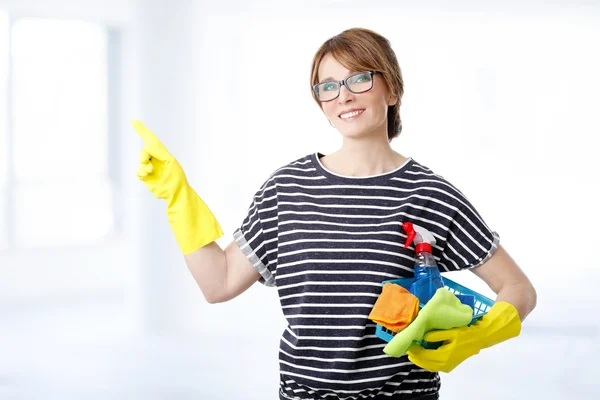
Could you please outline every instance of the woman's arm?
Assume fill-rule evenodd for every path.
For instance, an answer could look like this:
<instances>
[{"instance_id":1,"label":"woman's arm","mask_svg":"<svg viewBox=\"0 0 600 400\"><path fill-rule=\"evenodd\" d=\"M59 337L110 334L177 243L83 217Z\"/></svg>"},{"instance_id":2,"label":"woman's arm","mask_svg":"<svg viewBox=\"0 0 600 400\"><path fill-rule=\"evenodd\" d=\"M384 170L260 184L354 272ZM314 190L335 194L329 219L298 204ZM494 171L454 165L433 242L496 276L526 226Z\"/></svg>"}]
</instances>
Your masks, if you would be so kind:
<instances>
[{"instance_id":1,"label":"woman's arm","mask_svg":"<svg viewBox=\"0 0 600 400\"><path fill-rule=\"evenodd\" d=\"M259 279L260 275L240 249L234 240L223 251L217 242L212 242L192 253L185 256L186 263L191 273L208 303L218 303L230 300L241 294Z\"/></svg>"},{"instance_id":2,"label":"woman's arm","mask_svg":"<svg viewBox=\"0 0 600 400\"><path fill-rule=\"evenodd\" d=\"M512 304L517 310L522 322L527 317L536 306L537 296L535 289L529 279L504 248L500 244L493 255L482 265L471 270L476 275L488 284L488 285L497 295L496 301L503 301Z\"/></svg>"}]
</instances>

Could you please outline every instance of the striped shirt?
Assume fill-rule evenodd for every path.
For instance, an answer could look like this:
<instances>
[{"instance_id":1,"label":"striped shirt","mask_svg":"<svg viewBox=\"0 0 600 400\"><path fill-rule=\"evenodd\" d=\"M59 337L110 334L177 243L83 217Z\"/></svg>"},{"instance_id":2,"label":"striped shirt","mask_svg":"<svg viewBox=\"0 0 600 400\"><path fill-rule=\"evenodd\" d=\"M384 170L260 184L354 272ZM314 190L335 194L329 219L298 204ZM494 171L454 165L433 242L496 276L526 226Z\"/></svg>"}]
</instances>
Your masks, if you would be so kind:
<instances>
[{"instance_id":1,"label":"striped shirt","mask_svg":"<svg viewBox=\"0 0 600 400\"><path fill-rule=\"evenodd\" d=\"M280 339L280 399L368 399L411 398L439 391L440 375L422 369L411 363L405 355L397 359L382 352L386 343L375 335L376 325L367 317L382 290L382 281L403 277L412 277L415 258L414 244L404 249L406 236L401 226L406 220L424 227L434 235L433 255L442 272L475 267L485 262L497 248L500 236L490 229L466 197L443 177L411 158L394 171L370 177L348 177L334 174L320 163L321 153L305 156L275 171L256 193L241 227L234 232L235 241L261 275L260 283L277 288L282 309L288 324Z\"/></svg>"}]
</instances>

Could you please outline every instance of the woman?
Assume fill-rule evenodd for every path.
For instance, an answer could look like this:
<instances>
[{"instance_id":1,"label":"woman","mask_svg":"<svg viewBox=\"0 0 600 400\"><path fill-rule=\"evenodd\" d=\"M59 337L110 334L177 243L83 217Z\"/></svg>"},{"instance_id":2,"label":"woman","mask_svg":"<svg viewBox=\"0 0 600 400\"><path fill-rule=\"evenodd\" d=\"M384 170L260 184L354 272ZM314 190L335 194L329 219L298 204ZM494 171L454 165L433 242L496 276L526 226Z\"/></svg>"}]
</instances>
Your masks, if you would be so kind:
<instances>
[{"instance_id":1,"label":"woman","mask_svg":"<svg viewBox=\"0 0 600 400\"><path fill-rule=\"evenodd\" d=\"M157 197L167 199L167 215L188 266L209 303L223 302L234 298L257 281L276 288L288 324L280 339L280 399L437 399L440 386L439 370L448 372L480 350L520 334L521 322L535 308L536 294L529 280L499 243L499 235L490 229L467 198L454 186L422 164L391 149L390 143L402 130L399 112L404 84L397 60L388 40L369 29L350 29L326 41L314 56L311 75L312 95L330 122L342 135L341 149L329 155L317 153L304 156L276 170L255 194L247 216L234 235L234 241L223 251L215 241L223 233L213 214L188 184L180 164L139 120L133 124L144 140L138 175ZM381 351L386 343L375 336L375 325L367 318L381 290L381 281L413 275L414 247L403 248L406 237L400 225L406 221L415 222L432 232L437 240L432 252L442 272L469 268L497 293L496 305L474 326L428 333L430 341L446 341L438 350L426 350L416 345L400 358L389 357Z\"/></svg>"}]
</instances>

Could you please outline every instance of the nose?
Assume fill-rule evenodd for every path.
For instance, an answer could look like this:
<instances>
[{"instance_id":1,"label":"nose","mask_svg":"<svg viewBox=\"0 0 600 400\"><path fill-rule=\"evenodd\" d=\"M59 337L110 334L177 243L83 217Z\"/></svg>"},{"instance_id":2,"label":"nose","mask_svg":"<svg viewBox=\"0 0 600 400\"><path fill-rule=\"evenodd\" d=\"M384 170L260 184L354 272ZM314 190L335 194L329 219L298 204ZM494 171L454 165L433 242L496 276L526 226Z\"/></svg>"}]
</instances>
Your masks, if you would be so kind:
<instances>
[{"instance_id":1,"label":"nose","mask_svg":"<svg viewBox=\"0 0 600 400\"><path fill-rule=\"evenodd\" d=\"M340 88L340 93L338 99L339 104L344 104L353 99L354 95L353 93L349 91L347 87L345 85L341 85Z\"/></svg>"}]
</instances>

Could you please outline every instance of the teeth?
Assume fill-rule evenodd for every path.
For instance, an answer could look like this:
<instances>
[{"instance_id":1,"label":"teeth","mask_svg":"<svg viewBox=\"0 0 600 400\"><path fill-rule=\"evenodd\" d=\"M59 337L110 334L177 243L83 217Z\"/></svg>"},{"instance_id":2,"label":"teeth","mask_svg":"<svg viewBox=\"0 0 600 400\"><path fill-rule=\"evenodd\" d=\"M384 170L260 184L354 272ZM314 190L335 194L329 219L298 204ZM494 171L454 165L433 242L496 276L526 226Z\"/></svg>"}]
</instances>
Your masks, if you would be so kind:
<instances>
[{"instance_id":1,"label":"teeth","mask_svg":"<svg viewBox=\"0 0 600 400\"><path fill-rule=\"evenodd\" d=\"M344 119L356 116L363 112L365 110L357 110L359 111L355 111L348 113L343 114L339 117L343 119Z\"/></svg>"}]
</instances>

